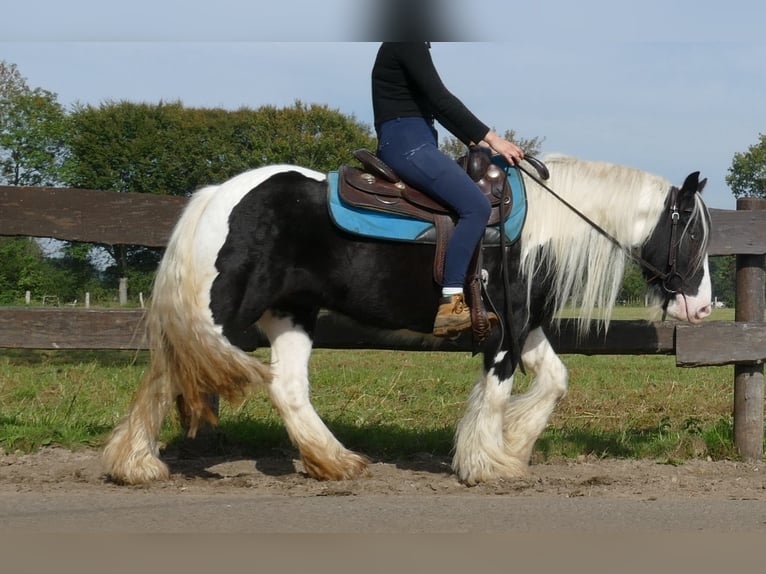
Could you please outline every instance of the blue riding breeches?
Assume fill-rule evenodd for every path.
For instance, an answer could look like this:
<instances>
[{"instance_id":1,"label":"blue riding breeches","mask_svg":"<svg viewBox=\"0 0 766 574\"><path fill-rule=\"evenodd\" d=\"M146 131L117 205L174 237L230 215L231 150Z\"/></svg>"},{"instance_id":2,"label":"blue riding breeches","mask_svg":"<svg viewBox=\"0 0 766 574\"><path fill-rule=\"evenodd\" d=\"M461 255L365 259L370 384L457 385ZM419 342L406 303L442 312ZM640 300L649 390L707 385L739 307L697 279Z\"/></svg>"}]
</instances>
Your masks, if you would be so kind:
<instances>
[{"instance_id":1,"label":"blue riding breeches","mask_svg":"<svg viewBox=\"0 0 766 574\"><path fill-rule=\"evenodd\" d=\"M377 126L378 140L377 155L387 164L408 184L430 195L435 199L448 206L458 215L458 221L447 247L443 287L463 287L468 266L490 216L491 207L488 200L457 162L438 149L436 131L432 124L420 116L389 120Z\"/></svg>"}]
</instances>

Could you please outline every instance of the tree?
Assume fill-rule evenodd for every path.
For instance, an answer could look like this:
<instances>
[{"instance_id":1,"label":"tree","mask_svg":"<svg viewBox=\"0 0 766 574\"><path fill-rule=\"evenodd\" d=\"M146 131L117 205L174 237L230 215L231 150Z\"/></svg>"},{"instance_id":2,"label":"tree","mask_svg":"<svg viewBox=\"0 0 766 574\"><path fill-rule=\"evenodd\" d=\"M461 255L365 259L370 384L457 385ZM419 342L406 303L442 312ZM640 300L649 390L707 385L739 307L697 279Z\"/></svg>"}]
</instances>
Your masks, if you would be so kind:
<instances>
[{"instance_id":1,"label":"tree","mask_svg":"<svg viewBox=\"0 0 766 574\"><path fill-rule=\"evenodd\" d=\"M718 300L729 306L733 306L736 302L736 255L709 257L709 268L711 276L712 290L712 295Z\"/></svg>"},{"instance_id":2,"label":"tree","mask_svg":"<svg viewBox=\"0 0 766 574\"><path fill-rule=\"evenodd\" d=\"M275 163L286 163L304 166L322 172L336 169L341 165L350 161L354 150L362 147L375 149L375 141L368 126L357 121L354 116L348 116L326 106L314 104L307 105L297 100L292 107L280 108L265 106L255 110L243 109L234 119L243 120L236 133L240 135L248 153L244 156L251 162L251 166Z\"/></svg>"},{"instance_id":3,"label":"tree","mask_svg":"<svg viewBox=\"0 0 766 574\"><path fill-rule=\"evenodd\" d=\"M68 186L109 191L182 195L190 191L186 167L190 160L185 157L185 126L182 120L183 108L180 103L140 104L108 101L97 107L78 105L70 113L67 132L68 157L64 167L64 176Z\"/></svg>"},{"instance_id":4,"label":"tree","mask_svg":"<svg viewBox=\"0 0 766 574\"><path fill-rule=\"evenodd\" d=\"M153 104L109 101L97 106L77 106L70 115L68 126L69 155L63 172L65 180L70 186L121 192L187 195L202 186L219 183L241 172L266 164L287 163L300 165L322 171L331 170L350 160L354 149L374 146L369 127L337 111L321 105L305 105L299 101L289 108L262 107L257 109L243 108L236 110L186 108L179 102ZM160 252L137 246L103 246L114 260L115 269L107 270L112 279L131 277L132 286L146 282L136 276L137 269L155 269Z\"/></svg>"},{"instance_id":5,"label":"tree","mask_svg":"<svg viewBox=\"0 0 766 574\"><path fill-rule=\"evenodd\" d=\"M22 92L28 89L26 81L19 71L16 65L0 60L0 100L4 100L8 98L13 94Z\"/></svg>"},{"instance_id":6,"label":"tree","mask_svg":"<svg viewBox=\"0 0 766 574\"><path fill-rule=\"evenodd\" d=\"M70 151L65 173L69 185L110 191L186 195L202 186L220 182L246 170L267 164L290 163L322 171L329 171L350 160L354 148L375 146L369 127L326 106L302 104L299 100L290 108L261 107L257 109L243 108L235 110L183 108L182 103L138 104L124 102L106 102L99 107L77 106L70 116L68 144Z\"/></svg>"},{"instance_id":7,"label":"tree","mask_svg":"<svg viewBox=\"0 0 766 574\"><path fill-rule=\"evenodd\" d=\"M58 103L56 94L40 88L31 89L23 78L15 65L0 61L0 180L11 185L55 185L59 180L59 172L64 156L64 146L65 114L63 107Z\"/></svg>"},{"instance_id":8,"label":"tree","mask_svg":"<svg viewBox=\"0 0 766 574\"><path fill-rule=\"evenodd\" d=\"M731 166L725 179L735 197L739 198L746 197L755 197L766 198L766 134L760 134L758 143L749 147L747 152L741 153L735 153Z\"/></svg>"},{"instance_id":9,"label":"tree","mask_svg":"<svg viewBox=\"0 0 766 574\"><path fill-rule=\"evenodd\" d=\"M533 138L522 138L516 134L515 130L506 130L503 135L504 138L515 143L524 150L525 154L536 156L540 153L544 138L535 137ZM449 134L442 142L439 147L443 151L452 157L457 158L465 154L467 149L466 145L457 138Z\"/></svg>"},{"instance_id":10,"label":"tree","mask_svg":"<svg viewBox=\"0 0 766 574\"><path fill-rule=\"evenodd\" d=\"M30 291L36 296L41 296L47 294L62 294L60 288L62 283L60 274L55 273L54 266L51 262L45 258L39 243L29 238L0 237L0 294L0 304L16 304L23 300L26 291Z\"/></svg>"},{"instance_id":11,"label":"tree","mask_svg":"<svg viewBox=\"0 0 766 574\"><path fill-rule=\"evenodd\" d=\"M638 265L633 261L629 261L626 265L621 290L618 296L618 300L624 301L627 305L635 305L643 303L643 297L646 291L646 282Z\"/></svg>"},{"instance_id":12,"label":"tree","mask_svg":"<svg viewBox=\"0 0 766 574\"><path fill-rule=\"evenodd\" d=\"M63 139L65 114L54 93L39 88L31 89L15 65L0 60L0 183L8 185L55 185L59 179L59 171L64 155ZM36 241L28 238L0 238L0 304L16 303L23 299L25 291L29 290L36 294L55 293L60 282Z\"/></svg>"}]
</instances>

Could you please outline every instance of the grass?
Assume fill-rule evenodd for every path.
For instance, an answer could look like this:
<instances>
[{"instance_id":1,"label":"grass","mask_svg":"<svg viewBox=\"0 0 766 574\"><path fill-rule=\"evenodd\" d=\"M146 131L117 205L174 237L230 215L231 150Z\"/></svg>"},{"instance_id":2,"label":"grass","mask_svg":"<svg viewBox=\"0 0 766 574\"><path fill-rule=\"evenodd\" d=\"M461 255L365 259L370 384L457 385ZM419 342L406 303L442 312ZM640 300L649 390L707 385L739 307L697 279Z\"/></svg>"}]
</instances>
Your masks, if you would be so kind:
<instances>
[{"instance_id":1,"label":"grass","mask_svg":"<svg viewBox=\"0 0 766 574\"><path fill-rule=\"evenodd\" d=\"M601 457L647 457L672 460L709 456L715 459L736 457L732 443L733 367L676 368L673 356L594 356L564 355L563 359L570 371L570 390L555 411L533 455L537 461L585 455ZM389 351L343 351L318 349L311 358L312 402L327 424L345 444L374 457L391 460L424 452L446 456L451 450L453 433L465 400L480 371L481 359L464 353L413 353ZM29 452L53 444L71 448L102 445L111 429L127 410L149 360L148 354L120 351L37 351L4 349L0 355L0 450ZM292 448L280 419L263 392L257 392L241 406L221 405L221 448L254 455ZM178 440L182 432L176 419L170 416L160 439L170 444ZM651 318L645 310L616 307L612 319ZM733 320L733 309L715 310L711 320ZM518 374L514 391L523 392L531 381ZM257 353L266 361L268 349Z\"/></svg>"},{"instance_id":2,"label":"grass","mask_svg":"<svg viewBox=\"0 0 766 574\"><path fill-rule=\"evenodd\" d=\"M5 349L0 359L0 446L6 450L33 451L41 446L57 444L72 448L81 445L97 446L114 425L118 417L126 411L132 394L138 382L143 365L131 362L128 354L107 351L89 352L75 352L21 351Z\"/></svg>"},{"instance_id":3,"label":"grass","mask_svg":"<svg viewBox=\"0 0 766 574\"><path fill-rule=\"evenodd\" d=\"M732 405L732 367L681 369L674 367L674 357L651 356L647 357L592 357L570 356L565 358L570 370L570 392L554 413L549 428L538 445L538 456L575 456L579 453L601 456L666 458L670 459L709 456L713 458L733 458Z\"/></svg>"},{"instance_id":4,"label":"grass","mask_svg":"<svg viewBox=\"0 0 766 574\"><path fill-rule=\"evenodd\" d=\"M570 370L570 391L559 405L536 448L535 461L587 455L602 457L650 457L670 461L709 456L715 459L736 457L732 444L732 367L678 369L672 356L610 356L588 357L567 354L563 359ZM343 443L378 459L392 460L424 452L446 456L451 450L453 433L469 391L481 368L481 358L461 353L408 353L389 351L341 351L316 349L312 359L312 396L316 409ZM148 354L113 351L84 352L4 350L0 362L0 447L7 451L30 452L52 443L73 449L82 446L100 446L116 422L126 411L148 361ZM292 449L280 419L262 392L257 392L241 406L221 405L222 450L255 455ZM177 421L170 416L161 437L164 442L176 442L182 433ZM517 376L516 387L521 392L530 384L527 376Z\"/></svg>"}]
</instances>

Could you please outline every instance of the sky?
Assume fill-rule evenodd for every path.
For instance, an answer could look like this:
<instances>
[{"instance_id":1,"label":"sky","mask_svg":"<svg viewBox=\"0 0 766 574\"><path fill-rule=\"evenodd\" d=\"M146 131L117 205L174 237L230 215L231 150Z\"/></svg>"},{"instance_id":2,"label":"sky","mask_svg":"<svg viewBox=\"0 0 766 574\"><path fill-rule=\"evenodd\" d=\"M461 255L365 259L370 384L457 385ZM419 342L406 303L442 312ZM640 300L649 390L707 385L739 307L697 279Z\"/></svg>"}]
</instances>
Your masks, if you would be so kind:
<instances>
[{"instance_id":1,"label":"sky","mask_svg":"<svg viewBox=\"0 0 766 574\"><path fill-rule=\"evenodd\" d=\"M735 200L724 180L736 152L746 152L766 130L766 40L763 35L766 5L762 0L731 0L724 3L707 0L580 1L558 0L519 3L508 0L407 0L409 6L420 1L438 17L431 54L444 82L480 119L501 133L510 128L524 138L543 138L542 150L628 165L666 177L678 185L692 170L709 179L704 195L710 208L735 209ZM114 6L102 0L38 0L5 7L0 36L0 59L16 65L30 86L55 92L64 107L124 100L138 102L180 101L190 107L290 106L296 101L323 104L371 125L370 74L379 40L394 39L381 23L390 4L376 0L302 0L264 1L134 0Z\"/></svg>"}]
</instances>

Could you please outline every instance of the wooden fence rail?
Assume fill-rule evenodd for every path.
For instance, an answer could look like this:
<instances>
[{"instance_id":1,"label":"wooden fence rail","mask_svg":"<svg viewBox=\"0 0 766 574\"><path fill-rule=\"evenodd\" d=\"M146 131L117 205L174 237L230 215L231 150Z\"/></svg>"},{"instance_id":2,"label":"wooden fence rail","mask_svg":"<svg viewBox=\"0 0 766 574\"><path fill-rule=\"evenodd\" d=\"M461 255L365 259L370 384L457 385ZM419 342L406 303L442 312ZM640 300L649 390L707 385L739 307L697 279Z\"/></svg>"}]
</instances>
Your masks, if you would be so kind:
<instances>
[{"instance_id":1,"label":"wooden fence rail","mask_svg":"<svg viewBox=\"0 0 766 574\"><path fill-rule=\"evenodd\" d=\"M709 322L695 326L672 322L612 321L607 335L593 333L583 340L577 340L573 323L564 320L560 332L550 332L552 344L558 353L598 354L674 354L678 366L735 365L734 412L735 444L744 458L760 460L763 456L764 402L763 363L766 359L766 324L764 320L764 255L766 251L766 199L739 199L736 211L711 210L712 226L710 255L737 255L737 300L735 322ZM186 198L77 189L12 187L0 186L0 235L13 236L51 237L59 240L161 247L166 244L173 226L186 203ZM79 349L145 349L146 344L141 327L142 310L123 309L40 308L0 307L0 348ZM387 332L365 327L330 313L320 316L315 343L315 347L350 349L374 348L408 350L469 351L468 342L444 340L404 331Z\"/></svg>"}]
</instances>

